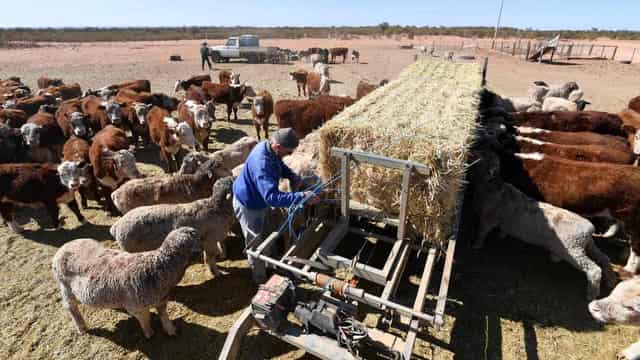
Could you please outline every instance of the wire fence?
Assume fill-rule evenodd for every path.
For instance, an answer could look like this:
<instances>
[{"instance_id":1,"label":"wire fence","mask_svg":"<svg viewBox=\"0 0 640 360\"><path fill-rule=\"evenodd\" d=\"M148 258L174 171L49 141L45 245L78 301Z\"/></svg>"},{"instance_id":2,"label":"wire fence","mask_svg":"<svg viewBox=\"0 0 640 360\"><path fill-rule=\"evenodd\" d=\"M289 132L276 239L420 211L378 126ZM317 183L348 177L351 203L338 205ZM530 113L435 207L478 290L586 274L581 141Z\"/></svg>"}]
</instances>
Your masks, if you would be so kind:
<instances>
[{"instance_id":1,"label":"wire fence","mask_svg":"<svg viewBox=\"0 0 640 360\"><path fill-rule=\"evenodd\" d=\"M549 50L552 61L553 57L568 59L592 59L615 60L619 47L614 45L607 45L588 43L565 43ZM502 53L527 59L537 53L546 45L546 41L526 40L521 39L512 41L502 40L492 42L491 49Z\"/></svg>"}]
</instances>

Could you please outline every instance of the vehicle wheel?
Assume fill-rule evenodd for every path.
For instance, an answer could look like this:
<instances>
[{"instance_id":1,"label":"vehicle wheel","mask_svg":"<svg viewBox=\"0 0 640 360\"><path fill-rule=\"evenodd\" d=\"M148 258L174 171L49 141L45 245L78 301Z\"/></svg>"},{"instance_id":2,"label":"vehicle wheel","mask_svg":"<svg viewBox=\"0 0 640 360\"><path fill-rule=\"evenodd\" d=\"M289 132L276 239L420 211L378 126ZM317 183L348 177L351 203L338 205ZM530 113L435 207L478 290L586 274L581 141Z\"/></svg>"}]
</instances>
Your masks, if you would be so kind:
<instances>
[{"instance_id":1,"label":"vehicle wheel","mask_svg":"<svg viewBox=\"0 0 640 360\"><path fill-rule=\"evenodd\" d=\"M213 52L211 55L211 60L214 62L219 62L220 60L220 56L218 52Z\"/></svg>"},{"instance_id":2,"label":"vehicle wheel","mask_svg":"<svg viewBox=\"0 0 640 360\"><path fill-rule=\"evenodd\" d=\"M247 57L248 63L253 64L255 64L257 61L258 60L256 55L248 55Z\"/></svg>"}]
</instances>

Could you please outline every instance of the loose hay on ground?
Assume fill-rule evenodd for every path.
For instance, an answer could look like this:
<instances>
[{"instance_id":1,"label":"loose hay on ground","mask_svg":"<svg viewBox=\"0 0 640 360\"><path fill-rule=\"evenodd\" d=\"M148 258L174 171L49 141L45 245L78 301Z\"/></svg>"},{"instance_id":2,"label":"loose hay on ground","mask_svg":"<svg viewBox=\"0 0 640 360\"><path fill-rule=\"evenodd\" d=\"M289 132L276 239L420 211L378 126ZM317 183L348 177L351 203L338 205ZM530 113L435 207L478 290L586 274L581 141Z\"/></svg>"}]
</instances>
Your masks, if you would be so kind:
<instances>
[{"instance_id":1,"label":"loose hay on ground","mask_svg":"<svg viewBox=\"0 0 640 360\"><path fill-rule=\"evenodd\" d=\"M429 175L413 174L411 181L408 214L410 226L426 239L437 245L443 246L451 234L457 195L464 179L465 161L475 127L479 101L477 94L481 87L481 70L477 63L459 63L423 60L404 68L398 79L378 89L348 108L320 129L320 174L325 179L329 179L339 171L339 160L330 156L331 147L352 149L425 164L432 168ZM371 205L387 213L397 215L401 189L402 171L361 164L352 170L350 191L353 199Z\"/></svg>"}]
</instances>

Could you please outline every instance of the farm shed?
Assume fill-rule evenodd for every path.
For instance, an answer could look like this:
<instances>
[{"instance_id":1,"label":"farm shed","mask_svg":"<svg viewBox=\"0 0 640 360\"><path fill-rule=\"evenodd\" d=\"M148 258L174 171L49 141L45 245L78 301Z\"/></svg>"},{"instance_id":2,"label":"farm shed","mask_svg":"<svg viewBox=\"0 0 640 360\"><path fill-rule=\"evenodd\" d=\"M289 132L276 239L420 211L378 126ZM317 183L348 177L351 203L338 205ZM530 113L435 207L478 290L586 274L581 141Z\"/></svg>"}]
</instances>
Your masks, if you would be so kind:
<instances>
[{"instance_id":1,"label":"farm shed","mask_svg":"<svg viewBox=\"0 0 640 360\"><path fill-rule=\"evenodd\" d=\"M452 234L458 195L464 180L465 163L476 125L482 77L480 64L474 63L458 63L425 59L414 63L404 69L397 79L369 94L337 116L320 130L320 174L325 179L329 179L340 170L340 161L331 155L331 147L345 148L410 161L427 165L430 169L428 174L412 173L408 211L408 229L443 249ZM396 216L401 193L402 171L361 164L352 169L350 192L354 200L381 210L387 214Z\"/></svg>"}]
</instances>

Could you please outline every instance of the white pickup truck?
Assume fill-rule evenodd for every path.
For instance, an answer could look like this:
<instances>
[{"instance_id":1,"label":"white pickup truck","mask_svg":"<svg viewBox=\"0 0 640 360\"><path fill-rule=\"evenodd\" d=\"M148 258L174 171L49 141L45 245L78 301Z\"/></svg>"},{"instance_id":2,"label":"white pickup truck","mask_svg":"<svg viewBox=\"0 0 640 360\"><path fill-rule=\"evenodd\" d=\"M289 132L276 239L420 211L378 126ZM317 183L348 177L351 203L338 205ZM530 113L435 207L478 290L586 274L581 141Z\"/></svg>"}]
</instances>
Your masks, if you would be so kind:
<instances>
[{"instance_id":1,"label":"white pickup truck","mask_svg":"<svg viewBox=\"0 0 640 360\"><path fill-rule=\"evenodd\" d=\"M250 63L263 63L266 59L273 63L278 54L278 49L273 47L259 47L259 38L255 35L243 35L238 37L229 37L226 41L224 45L214 46L209 46L211 59L215 62L227 62L231 59L245 59Z\"/></svg>"}]
</instances>

